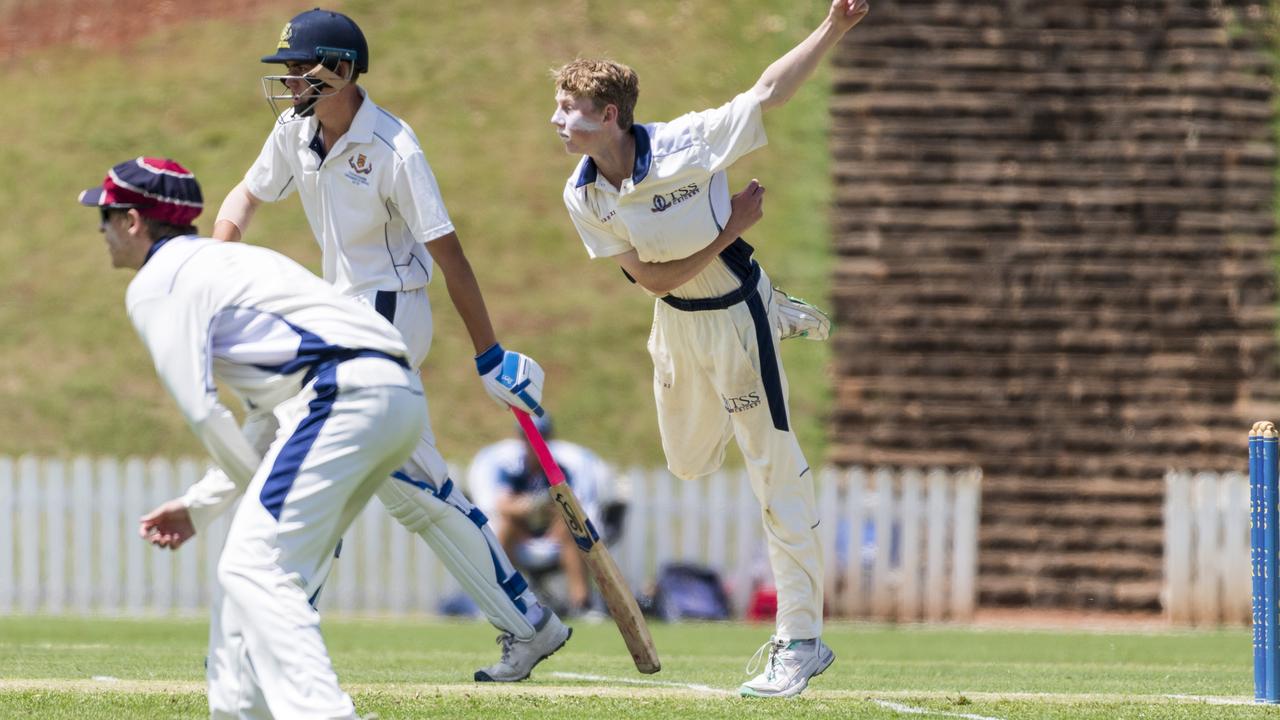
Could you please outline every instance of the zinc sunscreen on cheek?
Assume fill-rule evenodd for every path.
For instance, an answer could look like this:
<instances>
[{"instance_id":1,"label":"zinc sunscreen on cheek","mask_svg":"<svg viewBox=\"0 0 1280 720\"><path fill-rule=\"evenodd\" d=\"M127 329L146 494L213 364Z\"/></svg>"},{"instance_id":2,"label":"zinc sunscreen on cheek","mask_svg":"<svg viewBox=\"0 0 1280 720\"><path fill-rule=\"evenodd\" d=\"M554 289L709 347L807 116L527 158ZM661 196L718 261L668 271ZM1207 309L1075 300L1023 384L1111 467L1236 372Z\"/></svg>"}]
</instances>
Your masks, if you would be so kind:
<instances>
[{"instance_id":1,"label":"zinc sunscreen on cheek","mask_svg":"<svg viewBox=\"0 0 1280 720\"><path fill-rule=\"evenodd\" d=\"M580 114L575 114L570 116L565 116L565 129L570 132L593 132L601 130L604 124L589 119Z\"/></svg>"}]
</instances>

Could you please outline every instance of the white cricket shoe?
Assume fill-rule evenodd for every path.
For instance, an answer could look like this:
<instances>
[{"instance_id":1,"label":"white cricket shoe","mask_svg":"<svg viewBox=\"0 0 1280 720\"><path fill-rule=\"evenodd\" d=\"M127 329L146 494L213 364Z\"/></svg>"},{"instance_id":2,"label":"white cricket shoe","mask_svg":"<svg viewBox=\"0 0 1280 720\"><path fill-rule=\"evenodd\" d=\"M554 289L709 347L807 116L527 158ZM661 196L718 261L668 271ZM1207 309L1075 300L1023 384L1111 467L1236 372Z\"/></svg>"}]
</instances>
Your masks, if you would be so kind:
<instances>
[{"instance_id":1,"label":"white cricket shoe","mask_svg":"<svg viewBox=\"0 0 1280 720\"><path fill-rule=\"evenodd\" d=\"M510 632L504 632L496 638L502 649L501 659L495 664L476 671L473 679L478 682L517 682L528 678L534 666L560 649L567 641L572 633L572 629L564 625L556 614L547 609L540 627L536 627L534 636L526 641L517 640Z\"/></svg>"},{"instance_id":2,"label":"white cricket shoe","mask_svg":"<svg viewBox=\"0 0 1280 720\"><path fill-rule=\"evenodd\" d=\"M799 694L807 687L809 680L825 671L835 659L834 652L818 638L806 640L783 640L775 636L757 651L747 665L747 673L752 674L759 666L759 661L767 649L768 655L763 673L740 686L740 696L751 697L791 697Z\"/></svg>"},{"instance_id":3,"label":"white cricket shoe","mask_svg":"<svg viewBox=\"0 0 1280 720\"><path fill-rule=\"evenodd\" d=\"M773 300L778 310L780 340L784 340L798 337L816 341L826 340L830 334L831 321L827 314L817 307L801 299L790 296L778 288L773 289Z\"/></svg>"}]
</instances>

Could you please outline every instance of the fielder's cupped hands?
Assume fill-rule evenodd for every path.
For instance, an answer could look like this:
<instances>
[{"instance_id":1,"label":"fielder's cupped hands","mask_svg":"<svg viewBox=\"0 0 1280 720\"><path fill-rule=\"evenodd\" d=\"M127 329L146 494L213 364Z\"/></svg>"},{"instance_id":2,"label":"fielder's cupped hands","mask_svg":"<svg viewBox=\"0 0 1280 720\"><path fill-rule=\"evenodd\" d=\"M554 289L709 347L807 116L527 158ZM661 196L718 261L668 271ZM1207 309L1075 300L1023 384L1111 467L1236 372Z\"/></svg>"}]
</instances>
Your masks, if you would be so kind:
<instances>
[{"instance_id":1,"label":"fielder's cupped hands","mask_svg":"<svg viewBox=\"0 0 1280 720\"><path fill-rule=\"evenodd\" d=\"M763 204L765 188L754 178L742 191L734 195L731 199L731 213L725 229L733 232L736 236L740 236L757 223L763 216Z\"/></svg>"},{"instance_id":2,"label":"fielder's cupped hands","mask_svg":"<svg viewBox=\"0 0 1280 720\"><path fill-rule=\"evenodd\" d=\"M139 534L145 540L158 547L176 550L186 541L195 535L195 529L188 509L181 501L175 499L161 505L145 515L140 519Z\"/></svg>"},{"instance_id":3,"label":"fielder's cupped hands","mask_svg":"<svg viewBox=\"0 0 1280 720\"><path fill-rule=\"evenodd\" d=\"M869 12L869 0L833 0L828 17L831 23L841 31L846 32L858 24Z\"/></svg>"}]
</instances>

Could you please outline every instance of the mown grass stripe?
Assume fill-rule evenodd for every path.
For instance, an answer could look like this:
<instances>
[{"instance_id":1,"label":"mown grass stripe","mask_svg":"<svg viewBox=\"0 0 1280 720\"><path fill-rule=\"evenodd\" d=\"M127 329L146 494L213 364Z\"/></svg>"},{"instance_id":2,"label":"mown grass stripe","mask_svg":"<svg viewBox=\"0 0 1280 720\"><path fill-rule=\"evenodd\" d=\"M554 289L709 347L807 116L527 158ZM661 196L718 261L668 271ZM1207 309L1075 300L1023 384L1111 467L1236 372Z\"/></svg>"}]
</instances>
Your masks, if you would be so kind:
<instances>
[{"instance_id":1,"label":"mown grass stripe","mask_svg":"<svg viewBox=\"0 0 1280 720\"><path fill-rule=\"evenodd\" d=\"M478 694L552 697L556 696L681 697L714 695L736 697L734 691L699 684L559 672L553 672L544 677L601 684L487 684L343 683L343 688L355 693L370 692L415 697L425 694ZM1155 695L1111 693L1069 693L902 691L870 690L824 690L811 687L802 696L807 698L864 700L878 702L945 700L987 703L1012 702L1043 702L1048 704L1097 703L1112 704L1149 703L1176 705L1253 705L1253 699L1244 697L1165 694ZM103 692L155 694L205 692L205 683L201 681L108 679L1 678L0 693L27 691L56 691L72 693L99 693Z\"/></svg>"}]
</instances>

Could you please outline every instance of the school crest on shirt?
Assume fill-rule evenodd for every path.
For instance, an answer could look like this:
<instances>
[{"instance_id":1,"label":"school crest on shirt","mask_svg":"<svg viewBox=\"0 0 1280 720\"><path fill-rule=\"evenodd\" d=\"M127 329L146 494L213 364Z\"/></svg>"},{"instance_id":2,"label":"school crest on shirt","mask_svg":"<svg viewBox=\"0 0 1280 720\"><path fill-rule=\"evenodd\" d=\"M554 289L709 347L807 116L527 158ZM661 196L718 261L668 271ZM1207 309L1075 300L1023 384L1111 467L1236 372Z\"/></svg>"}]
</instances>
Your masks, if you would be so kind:
<instances>
[{"instance_id":1,"label":"school crest on shirt","mask_svg":"<svg viewBox=\"0 0 1280 720\"><path fill-rule=\"evenodd\" d=\"M366 186L370 183L366 176L373 170L372 162L363 153L357 153L348 158L348 164L350 169L343 174L353 185L362 186Z\"/></svg>"},{"instance_id":2,"label":"school crest on shirt","mask_svg":"<svg viewBox=\"0 0 1280 720\"><path fill-rule=\"evenodd\" d=\"M366 175L370 173L372 169L372 164L363 153L359 153L349 158L348 162L350 167L357 173Z\"/></svg>"}]
</instances>

